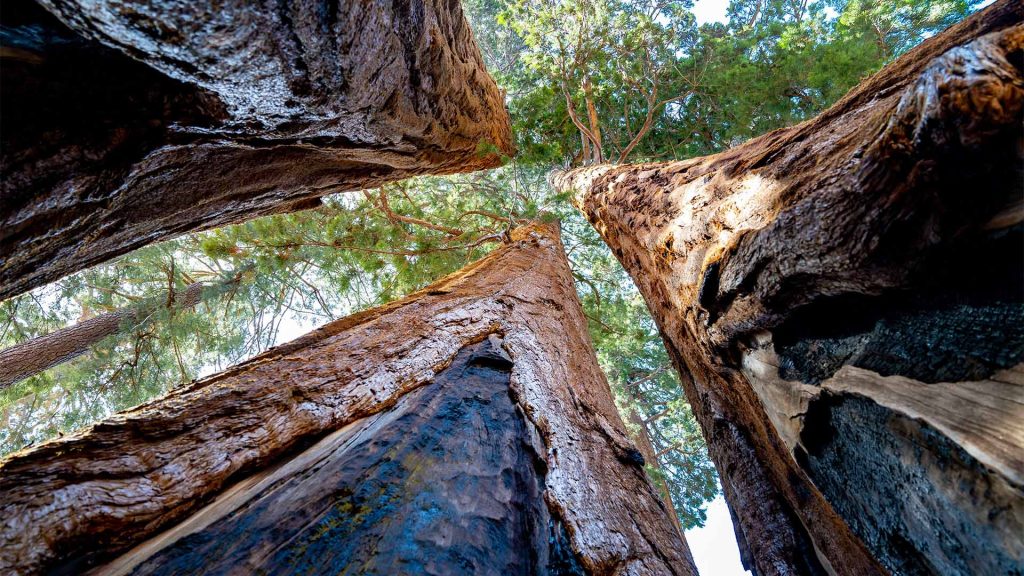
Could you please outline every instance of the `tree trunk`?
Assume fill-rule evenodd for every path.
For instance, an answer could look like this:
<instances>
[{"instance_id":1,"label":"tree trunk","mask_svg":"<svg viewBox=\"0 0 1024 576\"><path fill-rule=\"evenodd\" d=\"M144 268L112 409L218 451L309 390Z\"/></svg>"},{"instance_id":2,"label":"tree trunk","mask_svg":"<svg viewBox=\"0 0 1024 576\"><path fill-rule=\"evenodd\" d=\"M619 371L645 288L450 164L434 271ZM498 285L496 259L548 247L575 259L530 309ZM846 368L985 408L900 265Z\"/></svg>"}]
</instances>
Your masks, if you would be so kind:
<instances>
[{"instance_id":1,"label":"tree trunk","mask_svg":"<svg viewBox=\"0 0 1024 576\"><path fill-rule=\"evenodd\" d=\"M600 163L604 161L603 154L603 144L600 127L600 123L596 108L593 102L591 86L588 78L585 78L583 84L585 104L589 126L594 138L592 149L592 154L591 163Z\"/></svg>"},{"instance_id":2,"label":"tree trunk","mask_svg":"<svg viewBox=\"0 0 1024 576\"><path fill-rule=\"evenodd\" d=\"M0 155L0 300L155 241L269 214L313 207L324 194L368 188L415 175L461 172L496 166L502 154L512 154L510 125L501 94L485 68L458 2L423 0L387 2L167 2L128 4L110 1L41 0L44 9L29 0L4 1L0 54L0 114L4 119L4 145Z\"/></svg>"},{"instance_id":3,"label":"tree trunk","mask_svg":"<svg viewBox=\"0 0 1024 576\"><path fill-rule=\"evenodd\" d=\"M83 355L103 339L121 331L126 324L137 322L154 312L161 305L166 304L168 297L155 301L151 301L141 306L128 306L90 318L72 325L1 350L0 355L0 390L48 369ZM206 288L200 283L193 283L175 298L173 305L181 310L194 307L212 291L211 287Z\"/></svg>"},{"instance_id":4,"label":"tree trunk","mask_svg":"<svg viewBox=\"0 0 1024 576\"><path fill-rule=\"evenodd\" d=\"M591 345L568 265L555 227L538 225L514 230L511 243L466 268L405 299L339 320L242 364L101 423L89 430L10 456L0 467L0 569L8 571L83 570L133 547L98 573L220 573L233 568L250 572L337 572L347 566L363 566L371 573L416 573L696 574L681 537L642 468L644 459L628 438Z\"/></svg>"},{"instance_id":5,"label":"tree trunk","mask_svg":"<svg viewBox=\"0 0 1024 576\"><path fill-rule=\"evenodd\" d=\"M659 325L719 471L746 563L762 575L831 572L842 574L1015 574L1024 558L1024 384L1020 364L1024 359L1022 143L1024 4L1004 0L920 45L857 87L816 119L768 134L720 154L688 161L630 166L599 166L552 174L553 186L576 191L576 201L635 280Z\"/></svg>"},{"instance_id":6,"label":"tree trunk","mask_svg":"<svg viewBox=\"0 0 1024 576\"><path fill-rule=\"evenodd\" d=\"M628 419L637 432L630 435L647 464L660 469L661 465L646 424L638 412L631 407L628 414ZM654 481L665 507L671 512L671 519L677 530L683 535L683 528L675 509L667 481L662 477ZM686 553L692 563L692 554L687 545Z\"/></svg>"}]
</instances>

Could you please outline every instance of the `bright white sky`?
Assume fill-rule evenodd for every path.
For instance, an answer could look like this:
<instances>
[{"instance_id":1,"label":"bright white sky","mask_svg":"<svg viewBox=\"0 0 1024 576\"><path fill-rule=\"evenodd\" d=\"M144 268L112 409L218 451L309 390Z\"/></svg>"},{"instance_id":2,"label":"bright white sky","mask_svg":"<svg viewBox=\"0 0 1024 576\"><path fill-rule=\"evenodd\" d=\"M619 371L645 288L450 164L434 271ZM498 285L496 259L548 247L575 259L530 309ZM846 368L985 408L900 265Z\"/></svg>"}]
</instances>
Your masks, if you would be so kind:
<instances>
[{"instance_id":1,"label":"bright white sky","mask_svg":"<svg viewBox=\"0 0 1024 576\"><path fill-rule=\"evenodd\" d=\"M730 514L723 496L719 494L708 506L705 527L686 530L685 536L701 576L750 576L750 572L743 569L740 559Z\"/></svg>"},{"instance_id":2,"label":"bright white sky","mask_svg":"<svg viewBox=\"0 0 1024 576\"><path fill-rule=\"evenodd\" d=\"M692 11L699 25L709 22L725 22L726 18L726 11L728 4L728 0L697 0Z\"/></svg>"}]
</instances>

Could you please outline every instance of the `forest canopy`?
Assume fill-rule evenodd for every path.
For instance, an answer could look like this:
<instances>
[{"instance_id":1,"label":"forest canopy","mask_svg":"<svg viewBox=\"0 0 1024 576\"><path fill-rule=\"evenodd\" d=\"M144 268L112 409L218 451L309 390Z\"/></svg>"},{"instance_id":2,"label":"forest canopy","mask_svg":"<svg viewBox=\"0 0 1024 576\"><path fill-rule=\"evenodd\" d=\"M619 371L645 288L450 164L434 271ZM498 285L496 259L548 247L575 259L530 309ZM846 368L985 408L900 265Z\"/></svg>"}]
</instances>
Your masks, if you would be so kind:
<instances>
[{"instance_id":1,"label":"forest canopy","mask_svg":"<svg viewBox=\"0 0 1024 576\"><path fill-rule=\"evenodd\" d=\"M647 471L669 493L684 528L703 524L705 506L719 490L701 435L644 301L611 252L565 196L550 190L545 178L552 168L593 164L677 160L719 152L761 134L807 120L835 102L853 86L917 44L977 10L984 3L955 0L736 0L729 3L726 22L697 22L692 1L567 0L467 0L462 4L488 68L499 84L511 116L517 153L498 169L466 175L416 178L374 189L325 197L321 207L261 218L152 245L0 303L0 350L120 310L117 330L90 342L72 359L0 389L0 456L72 431L250 357L328 321L396 299L466 265L501 244L514 226L536 219L561 222L562 235L601 366L609 378L624 420L650 439L659 461Z\"/></svg>"}]
</instances>

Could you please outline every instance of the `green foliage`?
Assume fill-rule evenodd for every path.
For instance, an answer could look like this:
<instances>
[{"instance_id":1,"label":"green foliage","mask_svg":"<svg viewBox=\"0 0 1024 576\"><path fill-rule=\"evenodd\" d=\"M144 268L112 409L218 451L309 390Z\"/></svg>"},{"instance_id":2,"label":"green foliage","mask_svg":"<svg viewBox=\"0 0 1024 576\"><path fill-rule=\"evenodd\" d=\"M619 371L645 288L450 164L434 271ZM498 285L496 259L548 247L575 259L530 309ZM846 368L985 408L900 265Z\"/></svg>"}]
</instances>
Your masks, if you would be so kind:
<instances>
[{"instance_id":1,"label":"green foliage","mask_svg":"<svg viewBox=\"0 0 1024 576\"><path fill-rule=\"evenodd\" d=\"M693 71L685 68L678 55L687 52L698 37L695 21L689 10L691 1L660 2L605 0L577 0L566 2L547 0L513 0L496 18L522 39L520 64L498 78L515 97L509 102L522 161L570 164L586 161L581 145L580 123L600 137L604 158L615 160L643 130L649 110L657 118L667 103L684 95L691 89ZM587 104L593 105L593 123Z\"/></svg>"},{"instance_id":2,"label":"green foliage","mask_svg":"<svg viewBox=\"0 0 1024 576\"><path fill-rule=\"evenodd\" d=\"M704 507L718 492L716 472L707 454L700 431L682 391L676 372L672 367L656 327L641 297L621 267L584 219L573 212L563 218L563 232L582 302L590 322L590 333L596 348L599 362L607 375L620 410L633 434L647 436L659 456L656 478L665 478L677 513L684 528L702 525L705 518ZM643 424L635 423L634 414Z\"/></svg>"},{"instance_id":3,"label":"green foliage","mask_svg":"<svg viewBox=\"0 0 1024 576\"><path fill-rule=\"evenodd\" d=\"M507 89L522 162L574 165L588 162L582 149L583 133L569 118L567 102L572 102L584 127L595 130L585 111L587 98L593 103L607 161L614 159L640 131L651 105L655 110L651 128L628 158L632 161L678 159L717 152L758 135L812 117L842 96L854 85L927 37L962 19L980 3L966 0L733 0L728 7L729 22L698 25L689 11L690 1L649 2L644 0L511 0L499 5L488 2L494 22L520 37L521 66L505 68L498 80ZM477 18L485 17L483 9L476 9Z\"/></svg>"}]
</instances>

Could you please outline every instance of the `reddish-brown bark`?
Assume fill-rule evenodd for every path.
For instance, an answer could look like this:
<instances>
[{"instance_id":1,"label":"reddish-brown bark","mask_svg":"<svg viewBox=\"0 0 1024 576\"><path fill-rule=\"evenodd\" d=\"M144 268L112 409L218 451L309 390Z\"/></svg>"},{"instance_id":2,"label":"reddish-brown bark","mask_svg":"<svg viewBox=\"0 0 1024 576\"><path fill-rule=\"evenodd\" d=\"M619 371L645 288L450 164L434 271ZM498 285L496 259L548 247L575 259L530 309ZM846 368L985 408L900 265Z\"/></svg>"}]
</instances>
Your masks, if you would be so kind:
<instances>
[{"instance_id":1,"label":"reddish-brown bark","mask_svg":"<svg viewBox=\"0 0 1024 576\"><path fill-rule=\"evenodd\" d=\"M12 0L4 3L0 87L4 130L0 166L0 298L6 298L155 241L264 215L316 206L321 195L370 187L415 175L452 173L494 167L512 150L510 124L501 93L487 73L459 3L438 1L253 3L248 1L143 3L51 1Z\"/></svg>"},{"instance_id":2,"label":"reddish-brown bark","mask_svg":"<svg viewBox=\"0 0 1024 576\"><path fill-rule=\"evenodd\" d=\"M643 471L643 458L629 439L595 356L563 248L552 225L514 229L510 243L470 266L400 301L345 318L233 368L103 422L83 433L56 440L9 457L0 466L0 568L32 572L61 566L87 566L158 535L105 569L114 573L150 561L171 561L163 551L183 535L203 533L189 542L205 541L210 518L229 523L242 508L267 521L254 499L266 485L312 477L309 463L344 456L345 435L378 428L376 422L419 412L424 390L450 366L466 365L459 353L477 343L491 341L492 351L471 353L491 359L468 363L507 372L506 396L512 399L535 461L528 466L542 481L544 508L557 525L564 525L574 558L591 574L696 574L681 537ZM457 498L471 510L501 495L461 494ZM249 567L273 568L256 550L245 553ZM449 456L453 467L479 450ZM297 447L320 437L323 441L297 455ZM199 507L220 495L210 506L198 514ZM277 461L285 468L267 468Z\"/></svg>"},{"instance_id":3,"label":"reddish-brown bark","mask_svg":"<svg viewBox=\"0 0 1024 576\"><path fill-rule=\"evenodd\" d=\"M647 464L656 468L661 468L658 456L645 423L636 410L630 410L628 417L630 424L633 428L630 435ZM660 478L654 481L663 502L668 510L672 510L671 518L679 533L684 532L678 515L673 512L675 510L668 483L665 478ZM692 563L692 555L687 544L686 554Z\"/></svg>"},{"instance_id":4,"label":"reddish-brown bark","mask_svg":"<svg viewBox=\"0 0 1024 576\"><path fill-rule=\"evenodd\" d=\"M1002 572L1024 560L1022 544L1004 536L1024 524L1020 462L1006 456L1019 446L1024 401L1010 368L1024 360L1021 273L1021 142L1024 104L1024 6L1017 2L999 2L919 46L855 88L837 104L813 120L757 138L721 154L682 162L583 168L551 175L555 187L576 192L575 200L635 280L660 327L716 463L747 562L762 575L835 572L840 574ZM952 408L937 396L927 410L885 400L893 383L871 387L861 377L852 393L844 363L871 368L876 378L898 373L925 382L963 382L964 390L986 390L1000 406L965 404L957 426L942 414ZM983 434L964 422L982 412L997 420L1005 432L997 446L953 434L955 428ZM980 488L959 495L942 483L959 477ZM889 462L877 459L915 444L925 448ZM957 464L943 462L944 454L959 454Z\"/></svg>"}]
</instances>

